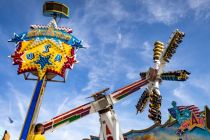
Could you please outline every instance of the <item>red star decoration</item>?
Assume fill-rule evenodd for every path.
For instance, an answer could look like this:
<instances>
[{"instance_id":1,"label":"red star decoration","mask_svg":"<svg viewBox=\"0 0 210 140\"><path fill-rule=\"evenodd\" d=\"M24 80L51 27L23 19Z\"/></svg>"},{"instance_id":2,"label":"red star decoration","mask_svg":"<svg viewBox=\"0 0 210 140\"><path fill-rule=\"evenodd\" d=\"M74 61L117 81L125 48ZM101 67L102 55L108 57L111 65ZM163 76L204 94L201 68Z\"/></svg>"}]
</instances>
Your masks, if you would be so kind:
<instances>
[{"instance_id":1,"label":"red star decoration","mask_svg":"<svg viewBox=\"0 0 210 140\"><path fill-rule=\"evenodd\" d=\"M15 52L15 53L11 55L11 56L13 60L13 64L16 65L21 65L22 61L22 60L21 56L25 53L22 52L20 53L16 51Z\"/></svg>"}]
</instances>

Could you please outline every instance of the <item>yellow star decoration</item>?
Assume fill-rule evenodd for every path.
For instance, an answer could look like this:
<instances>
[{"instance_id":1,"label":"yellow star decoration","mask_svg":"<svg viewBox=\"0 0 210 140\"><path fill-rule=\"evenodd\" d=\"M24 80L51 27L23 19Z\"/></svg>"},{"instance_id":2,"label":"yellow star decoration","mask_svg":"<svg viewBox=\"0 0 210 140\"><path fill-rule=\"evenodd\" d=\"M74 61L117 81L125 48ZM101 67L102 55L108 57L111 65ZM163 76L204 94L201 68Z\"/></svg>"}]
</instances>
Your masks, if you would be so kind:
<instances>
[{"instance_id":1,"label":"yellow star decoration","mask_svg":"<svg viewBox=\"0 0 210 140\"><path fill-rule=\"evenodd\" d=\"M59 74L57 75L63 76L66 68L72 68L73 64L77 61L74 58L74 48L71 46L63 42L59 42L59 43L52 39L45 39L43 40L35 40L23 41L19 43L19 47L16 52L13 56L14 62L16 62L15 59L18 60L16 64L19 64L19 68L18 73L30 72L32 71L37 72L37 75L41 80L45 74L50 73Z\"/></svg>"}]
</instances>

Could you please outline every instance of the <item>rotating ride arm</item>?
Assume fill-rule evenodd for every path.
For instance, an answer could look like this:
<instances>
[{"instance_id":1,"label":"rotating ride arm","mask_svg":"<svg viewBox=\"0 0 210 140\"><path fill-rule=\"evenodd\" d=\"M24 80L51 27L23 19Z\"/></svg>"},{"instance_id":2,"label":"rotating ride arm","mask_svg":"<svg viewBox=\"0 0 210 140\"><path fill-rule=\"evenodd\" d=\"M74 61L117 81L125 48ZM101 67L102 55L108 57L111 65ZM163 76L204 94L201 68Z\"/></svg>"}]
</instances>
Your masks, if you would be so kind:
<instances>
[{"instance_id":1,"label":"rotating ride arm","mask_svg":"<svg viewBox=\"0 0 210 140\"><path fill-rule=\"evenodd\" d=\"M102 94L109 89L105 89L94 94L90 97L93 97L95 101L86 104L78 107L74 109L60 115L45 123L44 124L46 131L51 130L65 124L68 124L92 113L98 112L100 114L106 113L108 111L112 110L113 104L133 93L138 90L142 87L148 84L148 86L145 90L136 107L138 112L142 112L148 102L150 101L150 108L149 113L150 111L149 118L157 123L161 123L161 111L160 113L161 100L162 98L160 94L159 87L161 80L184 81L187 79L190 73L184 70L173 71L164 73L163 69L165 65L169 60L175 52L178 45L182 40L184 34L177 29L173 34L170 40L166 49L164 51L164 44L159 41L155 42L154 55L153 60L154 58L154 67L149 69L148 72L139 73L142 79L131 84L119 89L108 95Z\"/></svg>"},{"instance_id":2,"label":"rotating ride arm","mask_svg":"<svg viewBox=\"0 0 210 140\"><path fill-rule=\"evenodd\" d=\"M111 94L110 95L112 99L113 103L115 103L124 98L140 89L144 86L148 84L150 82L145 78L143 79L142 79L131 84L119 89L115 91Z\"/></svg>"},{"instance_id":3,"label":"rotating ride arm","mask_svg":"<svg viewBox=\"0 0 210 140\"><path fill-rule=\"evenodd\" d=\"M51 131L60 127L68 124L75 121L88 115L89 114L94 113L93 107L91 103L87 103L69 111L55 117L49 121L43 123L44 127L46 132Z\"/></svg>"},{"instance_id":4,"label":"rotating ride arm","mask_svg":"<svg viewBox=\"0 0 210 140\"><path fill-rule=\"evenodd\" d=\"M148 72L139 73L142 78L147 78L149 81L148 87L145 90L139 100L136 106L137 112L143 112L143 111L146 106L149 101L150 103L149 108L149 113L151 113L147 116L156 123L160 124L161 122L161 114L160 110L162 97L160 94L159 86L161 81L163 80L178 81L184 81L188 79L190 73L185 70L179 70L175 71L165 72L163 70L165 66L169 61L175 53L178 46L181 43L184 36L184 33L180 31L177 29L171 36L167 47L164 50L164 45L161 41L156 41L154 44L154 58L153 56L154 63L154 67L149 69Z\"/></svg>"},{"instance_id":5,"label":"rotating ride arm","mask_svg":"<svg viewBox=\"0 0 210 140\"><path fill-rule=\"evenodd\" d=\"M168 46L167 47L164 51L160 59L160 70L161 70L165 67L167 61L168 64L169 61L176 52L176 50L181 42L182 42L183 37L185 36L184 32L182 32L177 29L176 28L175 32L173 32L169 40ZM163 71L161 71L159 71L161 72Z\"/></svg>"},{"instance_id":6,"label":"rotating ride arm","mask_svg":"<svg viewBox=\"0 0 210 140\"><path fill-rule=\"evenodd\" d=\"M142 79L124 87L119 89L108 95L106 95L102 94L108 90L109 89L105 89L96 93L90 96L96 100L91 102L80 106L76 108L62 114L55 117L49 121L43 123L46 132L51 131L60 127L66 125L84 117L92 113L105 111L104 110L112 108L113 104L133 93L138 90L142 87L149 83L147 79Z\"/></svg>"}]
</instances>

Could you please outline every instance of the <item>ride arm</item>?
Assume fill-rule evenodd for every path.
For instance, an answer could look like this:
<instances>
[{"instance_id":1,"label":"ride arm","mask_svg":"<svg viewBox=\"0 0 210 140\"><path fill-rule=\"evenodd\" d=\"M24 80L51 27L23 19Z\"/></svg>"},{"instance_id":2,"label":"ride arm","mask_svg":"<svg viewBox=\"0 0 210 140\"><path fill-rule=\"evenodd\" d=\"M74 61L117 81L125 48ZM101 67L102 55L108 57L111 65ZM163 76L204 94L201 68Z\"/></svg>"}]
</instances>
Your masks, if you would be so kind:
<instances>
[{"instance_id":1,"label":"ride arm","mask_svg":"<svg viewBox=\"0 0 210 140\"><path fill-rule=\"evenodd\" d=\"M57 128L68 124L73 122L90 114L95 112L91 102L86 104L85 104L78 107L62 114L60 115L55 117L49 121L43 123L45 130L45 132L52 131Z\"/></svg>"},{"instance_id":2,"label":"ride arm","mask_svg":"<svg viewBox=\"0 0 210 140\"><path fill-rule=\"evenodd\" d=\"M143 86L147 84L148 82L148 80L146 79L142 79L127 86L123 88L117 90L109 95L103 97L97 100L80 106L67 112L55 117L49 121L43 123L46 132L47 132L51 130L52 131L55 129L73 122L88 115L92 113L98 112L107 108L112 107L113 104L138 90Z\"/></svg>"},{"instance_id":3,"label":"ride arm","mask_svg":"<svg viewBox=\"0 0 210 140\"><path fill-rule=\"evenodd\" d=\"M150 82L146 79L142 79L140 80L135 82L131 84L117 90L110 94L110 96L112 100L113 104L124 98L133 93L137 91L143 87L144 86L148 84Z\"/></svg>"},{"instance_id":4,"label":"ride arm","mask_svg":"<svg viewBox=\"0 0 210 140\"><path fill-rule=\"evenodd\" d=\"M161 57L160 60L161 66L160 64L160 68L161 72L162 70L165 66L165 64L169 62L169 61L176 52L176 50L181 42L182 42L182 40L185 35L185 34L177 29L171 36L167 47L166 48Z\"/></svg>"}]
</instances>

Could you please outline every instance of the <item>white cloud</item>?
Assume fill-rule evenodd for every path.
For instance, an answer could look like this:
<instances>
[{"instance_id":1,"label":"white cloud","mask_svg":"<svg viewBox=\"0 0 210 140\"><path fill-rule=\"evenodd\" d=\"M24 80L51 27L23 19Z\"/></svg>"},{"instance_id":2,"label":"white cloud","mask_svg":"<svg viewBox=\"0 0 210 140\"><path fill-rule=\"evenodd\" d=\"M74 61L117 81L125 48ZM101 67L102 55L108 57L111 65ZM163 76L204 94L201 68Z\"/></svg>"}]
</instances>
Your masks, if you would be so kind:
<instances>
[{"instance_id":1,"label":"white cloud","mask_svg":"<svg viewBox=\"0 0 210 140\"><path fill-rule=\"evenodd\" d=\"M135 72L133 71L129 71L126 75L127 78L131 80L133 80L137 78L138 77L140 76Z\"/></svg>"},{"instance_id":2,"label":"white cloud","mask_svg":"<svg viewBox=\"0 0 210 140\"><path fill-rule=\"evenodd\" d=\"M14 96L16 100L17 105L19 110L22 121L25 119L26 112L29 101L29 98L26 96L22 94L17 90L15 88L12 84L13 83L8 82L9 89L12 95L14 95Z\"/></svg>"},{"instance_id":3,"label":"white cloud","mask_svg":"<svg viewBox=\"0 0 210 140\"><path fill-rule=\"evenodd\" d=\"M119 21L122 20L126 18L126 19L130 16L128 12L123 8L120 2L121 1L112 0L114 1L109 1L110 6L108 7L107 8L106 12L110 12L110 14L117 20L115 21Z\"/></svg>"},{"instance_id":4,"label":"white cloud","mask_svg":"<svg viewBox=\"0 0 210 140\"><path fill-rule=\"evenodd\" d=\"M5 32L5 28L0 25L0 33L1 35L0 40L1 46L11 51L13 51L13 47L15 47L15 45L8 42L9 38L10 39L6 31Z\"/></svg>"},{"instance_id":5,"label":"white cloud","mask_svg":"<svg viewBox=\"0 0 210 140\"><path fill-rule=\"evenodd\" d=\"M210 0L189 0L185 1L181 0L173 1L163 0L159 0L158 2L154 0L139 0L140 4L144 6L146 9L147 13L143 15L142 16L140 21L142 21L142 19L147 22L150 23L159 22L168 25L176 23L180 20L186 17L189 13L193 11L194 15L194 19L208 19L210 16L209 8Z\"/></svg>"},{"instance_id":6,"label":"white cloud","mask_svg":"<svg viewBox=\"0 0 210 140\"><path fill-rule=\"evenodd\" d=\"M106 78L105 77L109 76L105 73L107 72L101 68L93 67L88 75L89 79L89 81L86 87L82 89L84 90L82 91L89 91L94 92L95 88L99 88L105 86L105 85L108 86L110 85L105 84L106 80L105 82Z\"/></svg>"},{"instance_id":7,"label":"white cloud","mask_svg":"<svg viewBox=\"0 0 210 140\"><path fill-rule=\"evenodd\" d=\"M206 75L201 75L198 77L196 77L191 80L190 79L190 83L191 85L200 89L208 96L210 96L209 92L210 94L210 88L209 84L210 80L210 74L208 73L204 74Z\"/></svg>"},{"instance_id":8,"label":"white cloud","mask_svg":"<svg viewBox=\"0 0 210 140\"><path fill-rule=\"evenodd\" d=\"M140 53L141 58L147 62L149 61L150 62L154 60L152 58L153 54L153 50L152 52L153 48L153 46L149 43L151 42L145 41L142 45Z\"/></svg>"},{"instance_id":9,"label":"white cloud","mask_svg":"<svg viewBox=\"0 0 210 140\"><path fill-rule=\"evenodd\" d=\"M196 20L205 19L205 20L209 18L210 16L210 11L209 13L210 7L209 8L210 0L188 0L189 7L193 10L195 14L195 18Z\"/></svg>"},{"instance_id":10,"label":"white cloud","mask_svg":"<svg viewBox=\"0 0 210 140\"><path fill-rule=\"evenodd\" d=\"M0 118L0 125L3 129L8 130L8 131L11 135L11 140L17 140L19 136L25 116L27 108L29 102L29 98L21 93L16 87L16 85L14 85L10 82L5 82L5 86L9 87L5 90L6 94L3 93L2 96L3 96L3 100L0 99L0 104L1 108L0 109L1 113ZM8 117L9 117L15 122L11 123L9 122Z\"/></svg>"},{"instance_id":11,"label":"white cloud","mask_svg":"<svg viewBox=\"0 0 210 140\"><path fill-rule=\"evenodd\" d=\"M182 84L181 83L178 87L173 90L173 94L178 100L179 102L180 100L181 104L186 104L190 105L195 104L196 106L196 102L190 94L189 96L190 93L186 90L186 86L185 86Z\"/></svg>"},{"instance_id":12,"label":"white cloud","mask_svg":"<svg viewBox=\"0 0 210 140\"><path fill-rule=\"evenodd\" d=\"M122 40L122 33L118 33L117 36L118 34L118 38L117 42L121 42Z\"/></svg>"},{"instance_id":13,"label":"white cloud","mask_svg":"<svg viewBox=\"0 0 210 140\"><path fill-rule=\"evenodd\" d=\"M210 0L188 0L188 5L189 3L190 8L195 9L203 8L207 6L210 2Z\"/></svg>"},{"instance_id":14,"label":"white cloud","mask_svg":"<svg viewBox=\"0 0 210 140\"><path fill-rule=\"evenodd\" d=\"M110 25L111 27L106 30L102 31L100 30L104 28L100 26L97 28L96 26L95 32L100 39L101 43L100 41L101 46L99 47L94 44L89 44L89 47L90 46L88 50L82 50L79 52L78 59L81 63L80 62L79 67L83 67L87 68L89 72L88 75L89 81L86 87L83 88L83 91L95 92L98 90L108 87L112 88L112 86L116 77L118 77L121 72L128 72L129 63L125 57L121 54L121 45L119 44L125 44L122 39L123 35L119 32L116 29L116 36L113 36L115 37L109 35L112 29L113 29L112 25ZM112 46L106 45L110 43L116 44L116 46ZM85 40L87 39L88 42L92 42L88 38L83 39Z\"/></svg>"},{"instance_id":15,"label":"white cloud","mask_svg":"<svg viewBox=\"0 0 210 140\"><path fill-rule=\"evenodd\" d=\"M177 20L181 18L185 15L186 11L187 10L183 8L184 4L183 2L175 1L159 0L158 2L153 0L140 0L140 3L144 5L142 6L145 6L148 13L148 15L146 15L145 20L146 20L151 23L155 22L159 22L169 25L167 24L171 24L177 22Z\"/></svg>"},{"instance_id":16,"label":"white cloud","mask_svg":"<svg viewBox=\"0 0 210 140\"><path fill-rule=\"evenodd\" d=\"M131 66L127 67L126 73L126 77L130 80L134 81L135 80L139 80L140 78L140 72L144 72L148 70L149 69L149 65L139 66L138 67L138 63L137 66Z\"/></svg>"},{"instance_id":17,"label":"white cloud","mask_svg":"<svg viewBox=\"0 0 210 140\"><path fill-rule=\"evenodd\" d=\"M57 114L56 112L57 115L61 114L63 109L64 109L65 104L69 101L69 98L67 97L65 98L64 99L64 100L61 105L60 104L57 110Z\"/></svg>"},{"instance_id":18,"label":"white cloud","mask_svg":"<svg viewBox=\"0 0 210 140\"><path fill-rule=\"evenodd\" d=\"M69 102L69 106L71 106L76 107L89 102L90 101L86 98L90 95L86 94L77 94L76 97L75 97Z\"/></svg>"},{"instance_id":19,"label":"white cloud","mask_svg":"<svg viewBox=\"0 0 210 140\"><path fill-rule=\"evenodd\" d=\"M131 130L139 130L144 129L149 127L154 123L151 121L149 121L148 117L147 119L147 114L148 112L146 111L141 114L136 115L138 116L133 117L135 113L136 112L132 112L133 113L131 116L131 112L127 112L128 111L122 112L121 110L121 112L117 114L117 117L120 123L120 127L121 127L123 133L125 133Z\"/></svg>"},{"instance_id":20,"label":"white cloud","mask_svg":"<svg viewBox=\"0 0 210 140\"><path fill-rule=\"evenodd\" d=\"M120 105L123 107L123 106L127 106L131 104L132 102L132 100L130 99L125 100L121 101Z\"/></svg>"},{"instance_id":21,"label":"white cloud","mask_svg":"<svg viewBox=\"0 0 210 140\"><path fill-rule=\"evenodd\" d=\"M115 21L119 21L125 19L123 18L129 17L129 13L124 9L122 4L121 2L117 0L109 1L103 1L103 5L100 1L95 0L91 0L90 2L89 0L85 6L86 9L84 10L87 10L87 14L86 17L90 18L90 16L95 23L103 17L108 17L111 21L111 19Z\"/></svg>"},{"instance_id":22,"label":"white cloud","mask_svg":"<svg viewBox=\"0 0 210 140\"><path fill-rule=\"evenodd\" d=\"M89 46L88 42L82 41L83 47L87 48L86 49L90 48L90 44Z\"/></svg>"}]
</instances>

